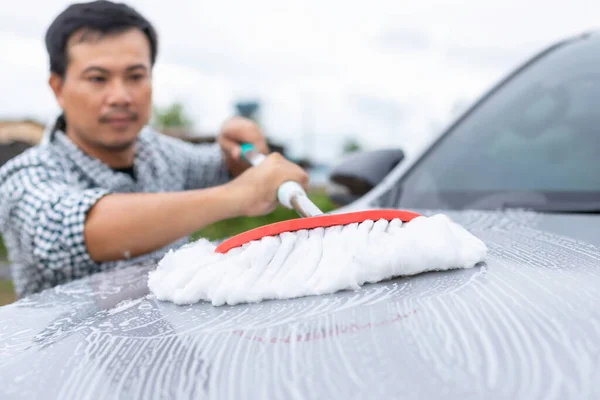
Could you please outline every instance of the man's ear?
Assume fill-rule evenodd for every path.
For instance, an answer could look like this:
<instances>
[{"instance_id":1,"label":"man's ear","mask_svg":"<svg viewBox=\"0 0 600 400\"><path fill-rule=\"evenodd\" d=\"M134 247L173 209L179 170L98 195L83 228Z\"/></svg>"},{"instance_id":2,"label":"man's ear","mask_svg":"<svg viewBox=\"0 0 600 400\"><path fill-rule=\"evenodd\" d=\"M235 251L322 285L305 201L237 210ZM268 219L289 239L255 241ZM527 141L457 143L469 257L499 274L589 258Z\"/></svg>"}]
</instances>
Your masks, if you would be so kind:
<instances>
[{"instance_id":1,"label":"man's ear","mask_svg":"<svg viewBox=\"0 0 600 400\"><path fill-rule=\"evenodd\" d=\"M61 77L57 74L53 72L50 75L48 83L52 90L59 105L62 110L63 106L63 98L62 94L63 84L63 78Z\"/></svg>"}]
</instances>

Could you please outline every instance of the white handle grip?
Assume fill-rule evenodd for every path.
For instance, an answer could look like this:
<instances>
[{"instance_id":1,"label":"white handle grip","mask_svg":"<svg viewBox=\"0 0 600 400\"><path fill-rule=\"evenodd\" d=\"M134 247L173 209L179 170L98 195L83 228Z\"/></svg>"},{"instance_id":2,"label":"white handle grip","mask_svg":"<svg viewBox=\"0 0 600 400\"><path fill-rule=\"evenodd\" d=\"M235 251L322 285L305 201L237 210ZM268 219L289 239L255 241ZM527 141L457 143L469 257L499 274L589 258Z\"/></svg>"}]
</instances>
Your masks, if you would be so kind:
<instances>
[{"instance_id":1,"label":"white handle grip","mask_svg":"<svg viewBox=\"0 0 600 400\"><path fill-rule=\"evenodd\" d=\"M293 209L292 198L296 196L307 196L304 190L300 184L294 181L287 181L279 186L277 194L279 202L284 206L288 208Z\"/></svg>"},{"instance_id":2,"label":"white handle grip","mask_svg":"<svg viewBox=\"0 0 600 400\"><path fill-rule=\"evenodd\" d=\"M266 158L267 157L263 154L256 151L246 151L248 152L244 153L244 158L253 166L257 166L263 162Z\"/></svg>"}]
</instances>

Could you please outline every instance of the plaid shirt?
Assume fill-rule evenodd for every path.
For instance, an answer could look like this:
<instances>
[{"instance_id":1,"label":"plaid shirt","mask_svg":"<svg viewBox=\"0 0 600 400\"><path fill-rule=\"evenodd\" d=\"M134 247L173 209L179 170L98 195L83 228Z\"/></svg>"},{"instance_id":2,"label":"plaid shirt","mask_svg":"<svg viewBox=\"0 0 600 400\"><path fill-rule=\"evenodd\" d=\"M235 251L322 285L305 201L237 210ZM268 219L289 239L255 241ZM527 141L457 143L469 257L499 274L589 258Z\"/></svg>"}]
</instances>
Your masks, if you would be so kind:
<instances>
[{"instance_id":1,"label":"plaid shirt","mask_svg":"<svg viewBox=\"0 0 600 400\"><path fill-rule=\"evenodd\" d=\"M134 163L135 179L127 173L113 170L98 160L88 156L72 143L61 130L53 130L46 142L28 150L6 163L0 170L0 230L8 250L15 290L19 298L96 272L162 257L169 249L178 247L188 242L187 236L153 253L126 260L98 263L92 260L85 245L83 233L86 214L93 204L103 196L110 193L141 192L166 192L202 188L223 183L229 179L229 174L224 165L219 147L215 144L193 144L167 136L146 128L140 133Z\"/></svg>"}]
</instances>

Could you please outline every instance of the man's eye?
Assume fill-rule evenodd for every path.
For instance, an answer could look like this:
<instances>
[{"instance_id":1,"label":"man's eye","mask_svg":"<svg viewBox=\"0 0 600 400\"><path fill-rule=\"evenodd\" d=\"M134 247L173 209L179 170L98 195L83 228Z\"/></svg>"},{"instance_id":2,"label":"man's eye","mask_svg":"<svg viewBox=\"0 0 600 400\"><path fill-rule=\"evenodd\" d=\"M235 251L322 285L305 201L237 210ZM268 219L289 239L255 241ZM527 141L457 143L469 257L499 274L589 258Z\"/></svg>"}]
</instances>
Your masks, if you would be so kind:
<instances>
[{"instance_id":1,"label":"man's eye","mask_svg":"<svg viewBox=\"0 0 600 400\"><path fill-rule=\"evenodd\" d=\"M100 83L105 82L106 79L104 77L100 76L92 76L87 79L90 81L96 83Z\"/></svg>"},{"instance_id":2,"label":"man's eye","mask_svg":"<svg viewBox=\"0 0 600 400\"><path fill-rule=\"evenodd\" d=\"M134 81L138 81L143 79L144 77L144 75L140 74L133 74L135 75L131 75L130 78L131 79Z\"/></svg>"}]
</instances>

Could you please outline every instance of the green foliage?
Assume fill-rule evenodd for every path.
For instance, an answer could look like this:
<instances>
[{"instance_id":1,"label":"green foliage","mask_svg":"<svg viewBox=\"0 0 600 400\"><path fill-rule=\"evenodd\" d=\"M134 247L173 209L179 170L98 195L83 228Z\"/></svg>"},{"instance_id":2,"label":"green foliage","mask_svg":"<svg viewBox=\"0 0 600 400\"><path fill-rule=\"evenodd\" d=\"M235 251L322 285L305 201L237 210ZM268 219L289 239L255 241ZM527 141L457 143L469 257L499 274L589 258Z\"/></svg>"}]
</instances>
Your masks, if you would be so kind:
<instances>
[{"instance_id":1,"label":"green foliage","mask_svg":"<svg viewBox=\"0 0 600 400\"><path fill-rule=\"evenodd\" d=\"M211 240L218 240L241 233L254 228L285 220L299 218L298 214L295 211L279 206L275 211L268 215L259 217L242 217L221 221L211 225L197 232L192 235L192 240L196 240L201 237ZM308 196L323 212L333 211L336 208L326 195L321 193L313 193Z\"/></svg>"},{"instance_id":2,"label":"green foliage","mask_svg":"<svg viewBox=\"0 0 600 400\"><path fill-rule=\"evenodd\" d=\"M8 280L0 280L0 306L6 305L11 303L15 301L15 294L13 286L12 281Z\"/></svg>"},{"instance_id":3,"label":"green foliage","mask_svg":"<svg viewBox=\"0 0 600 400\"><path fill-rule=\"evenodd\" d=\"M360 151L362 148L359 142L354 138L348 138L344 144L343 149L343 153L346 154L358 151Z\"/></svg>"},{"instance_id":4,"label":"green foliage","mask_svg":"<svg viewBox=\"0 0 600 400\"><path fill-rule=\"evenodd\" d=\"M192 120L188 117L182 104L177 102L163 108L155 107L153 112L154 124L156 126L160 129L164 128L179 127L187 128L192 125Z\"/></svg>"},{"instance_id":5,"label":"green foliage","mask_svg":"<svg viewBox=\"0 0 600 400\"><path fill-rule=\"evenodd\" d=\"M1 237L0 238L0 260L4 260L7 259L7 251L3 241Z\"/></svg>"},{"instance_id":6,"label":"green foliage","mask_svg":"<svg viewBox=\"0 0 600 400\"><path fill-rule=\"evenodd\" d=\"M10 280L0 280L0 306L6 305L11 303L15 301L15 295L12 283ZM5 246L1 237L0 238L0 261L4 262L7 258L7 252Z\"/></svg>"}]
</instances>

